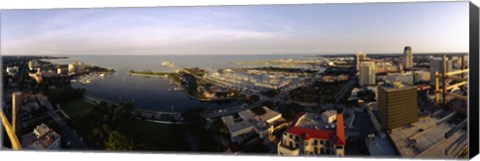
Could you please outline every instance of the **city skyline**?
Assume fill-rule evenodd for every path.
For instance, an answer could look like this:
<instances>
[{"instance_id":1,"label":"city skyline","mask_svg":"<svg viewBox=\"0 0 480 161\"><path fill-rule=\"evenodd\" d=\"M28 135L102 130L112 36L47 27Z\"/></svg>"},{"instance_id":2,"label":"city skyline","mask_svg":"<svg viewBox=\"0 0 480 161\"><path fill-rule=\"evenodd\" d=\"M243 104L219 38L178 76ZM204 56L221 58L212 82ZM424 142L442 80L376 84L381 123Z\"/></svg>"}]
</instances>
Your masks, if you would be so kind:
<instances>
[{"instance_id":1,"label":"city skyline","mask_svg":"<svg viewBox=\"0 0 480 161\"><path fill-rule=\"evenodd\" d=\"M5 55L172 55L206 55L305 54L327 54L363 52L370 53L401 53L404 46L412 46L414 53L453 52L468 52L468 12L468 2L435 2L433 3L373 3L340 5L335 4L234 6L133 8L64 9L40 10L14 10L2 11L1 30L1 52ZM449 12L442 12L448 8Z\"/></svg>"}]
</instances>

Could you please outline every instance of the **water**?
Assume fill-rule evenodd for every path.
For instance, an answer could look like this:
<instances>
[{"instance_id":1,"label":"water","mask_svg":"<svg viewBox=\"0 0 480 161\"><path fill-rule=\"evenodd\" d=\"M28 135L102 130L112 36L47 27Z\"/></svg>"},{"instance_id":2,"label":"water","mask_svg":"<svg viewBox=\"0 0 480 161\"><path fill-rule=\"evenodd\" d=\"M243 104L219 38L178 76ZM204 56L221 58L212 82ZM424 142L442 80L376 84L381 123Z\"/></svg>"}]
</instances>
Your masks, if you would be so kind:
<instances>
[{"instance_id":1,"label":"water","mask_svg":"<svg viewBox=\"0 0 480 161\"><path fill-rule=\"evenodd\" d=\"M212 71L216 71L217 69L237 66L232 62L243 62L263 60L268 60L284 58L305 58L298 55L293 56L279 55L229 55L215 56L211 55L207 56L172 56L72 56L67 59L57 59L47 60L53 63L66 64L76 61L81 61L86 64L115 69L116 72L101 79L95 79L90 84L84 85L77 83L72 84L75 87L81 87L86 89L87 93L113 102L134 101L134 108L139 108L158 111L164 111L183 112L189 109L194 108L219 109L234 106L240 103L236 101L232 101L227 103L203 102L191 99L184 91L169 91L176 86L172 85L168 79L159 77L128 76L128 70L132 69L137 70L167 71L171 71L170 69L161 65L162 61L169 61L180 67L198 67Z\"/></svg>"}]
</instances>

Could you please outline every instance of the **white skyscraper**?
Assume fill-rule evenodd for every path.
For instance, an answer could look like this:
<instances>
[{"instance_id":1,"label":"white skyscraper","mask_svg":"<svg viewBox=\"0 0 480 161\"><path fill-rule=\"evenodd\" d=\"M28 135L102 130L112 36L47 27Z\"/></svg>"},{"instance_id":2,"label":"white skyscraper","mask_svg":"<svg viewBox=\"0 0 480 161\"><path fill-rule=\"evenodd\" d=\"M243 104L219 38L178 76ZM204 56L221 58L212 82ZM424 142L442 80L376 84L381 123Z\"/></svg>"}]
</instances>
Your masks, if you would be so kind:
<instances>
[{"instance_id":1,"label":"white skyscraper","mask_svg":"<svg viewBox=\"0 0 480 161\"><path fill-rule=\"evenodd\" d=\"M412 48L410 46L406 46L404 49L404 68L407 69L412 69L413 67L413 59Z\"/></svg>"},{"instance_id":2,"label":"white skyscraper","mask_svg":"<svg viewBox=\"0 0 480 161\"><path fill-rule=\"evenodd\" d=\"M366 58L367 60L366 53L362 52L356 52L355 55L355 66L356 64L355 68L356 67L355 69L358 71L360 70L359 66L361 61L365 60Z\"/></svg>"},{"instance_id":3,"label":"white skyscraper","mask_svg":"<svg viewBox=\"0 0 480 161\"><path fill-rule=\"evenodd\" d=\"M376 85L375 83L376 71L375 66L376 68L375 62L370 60L364 60L360 62L359 67L359 85L361 86Z\"/></svg>"}]
</instances>

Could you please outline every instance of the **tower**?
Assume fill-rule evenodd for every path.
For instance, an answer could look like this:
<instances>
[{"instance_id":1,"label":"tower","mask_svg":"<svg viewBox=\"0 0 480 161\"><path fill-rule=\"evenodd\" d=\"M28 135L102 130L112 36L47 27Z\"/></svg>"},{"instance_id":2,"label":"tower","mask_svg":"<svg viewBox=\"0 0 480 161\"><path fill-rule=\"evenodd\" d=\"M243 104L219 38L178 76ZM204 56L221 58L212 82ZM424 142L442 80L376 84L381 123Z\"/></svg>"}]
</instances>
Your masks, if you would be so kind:
<instances>
[{"instance_id":1,"label":"tower","mask_svg":"<svg viewBox=\"0 0 480 161\"><path fill-rule=\"evenodd\" d=\"M375 85L376 69L375 69L376 67L375 62L370 60L362 60L364 61L360 61L359 68L359 84L360 86Z\"/></svg>"},{"instance_id":2,"label":"tower","mask_svg":"<svg viewBox=\"0 0 480 161\"><path fill-rule=\"evenodd\" d=\"M404 68L407 69L412 69L413 67L413 59L412 48L410 46L406 46L404 49Z\"/></svg>"}]
</instances>

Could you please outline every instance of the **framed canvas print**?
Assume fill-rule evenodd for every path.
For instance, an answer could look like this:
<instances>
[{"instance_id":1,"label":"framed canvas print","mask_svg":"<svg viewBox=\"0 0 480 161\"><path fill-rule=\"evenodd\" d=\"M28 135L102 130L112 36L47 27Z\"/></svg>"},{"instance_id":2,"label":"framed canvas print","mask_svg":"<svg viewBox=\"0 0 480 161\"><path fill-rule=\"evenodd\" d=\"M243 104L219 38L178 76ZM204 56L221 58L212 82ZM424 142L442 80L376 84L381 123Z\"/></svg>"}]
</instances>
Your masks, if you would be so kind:
<instances>
[{"instance_id":1,"label":"framed canvas print","mask_svg":"<svg viewBox=\"0 0 480 161\"><path fill-rule=\"evenodd\" d=\"M21 152L56 152L156 154L240 155L268 156L274 159L288 156L342 158L470 159L478 153L478 107L479 16L478 7L468 1L437 2L343 3L279 4L245 5L81 8L23 9L6 9L0 11L1 83L1 150L21 154Z\"/></svg>"}]
</instances>

